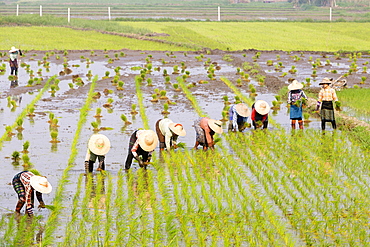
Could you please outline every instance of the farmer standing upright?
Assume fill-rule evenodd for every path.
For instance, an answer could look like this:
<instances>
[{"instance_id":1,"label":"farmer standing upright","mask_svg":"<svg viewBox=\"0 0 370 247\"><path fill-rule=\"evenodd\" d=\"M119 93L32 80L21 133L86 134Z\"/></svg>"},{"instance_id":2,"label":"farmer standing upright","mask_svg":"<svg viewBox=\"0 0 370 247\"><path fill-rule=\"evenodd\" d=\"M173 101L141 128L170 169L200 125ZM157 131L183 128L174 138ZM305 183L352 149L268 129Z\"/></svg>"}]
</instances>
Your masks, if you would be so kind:
<instances>
[{"instance_id":1,"label":"farmer standing upright","mask_svg":"<svg viewBox=\"0 0 370 247\"><path fill-rule=\"evenodd\" d=\"M247 106L247 105L243 103L240 103L235 105L231 105L229 111L229 123L228 130L230 131L234 131L234 132L238 130L241 132L246 128L248 118L250 115L250 111Z\"/></svg>"},{"instance_id":2,"label":"farmer standing upright","mask_svg":"<svg viewBox=\"0 0 370 247\"><path fill-rule=\"evenodd\" d=\"M93 134L90 138L88 142L88 146L87 153L85 159L85 167L86 173L91 173L93 170L93 166L96 161L97 157L99 161L99 163L97 170L98 171L106 170L105 169L105 155L109 152L110 148L110 143L109 138L102 134Z\"/></svg>"},{"instance_id":3,"label":"farmer standing upright","mask_svg":"<svg viewBox=\"0 0 370 247\"><path fill-rule=\"evenodd\" d=\"M299 128L303 130L303 126L302 111L303 113L302 104L302 98L307 99L307 97L302 89L303 88L303 84L298 82L297 80L293 80L293 81L288 87L289 92L288 95L288 104L290 104L290 113L291 125L292 129L295 129L296 123L297 120L298 122Z\"/></svg>"},{"instance_id":4,"label":"farmer standing upright","mask_svg":"<svg viewBox=\"0 0 370 247\"><path fill-rule=\"evenodd\" d=\"M197 149L198 145L199 145L203 146L203 150L207 150L209 148L213 150L214 148L214 141L213 137L215 133L221 134L223 132L222 127L222 122L218 120L211 119L207 117L202 117L194 121L194 126L196 134L196 141L193 149Z\"/></svg>"},{"instance_id":5,"label":"farmer standing upright","mask_svg":"<svg viewBox=\"0 0 370 247\"><path fill-rule=\"evenodd\" d=\"M157 121L155 126L159 141L160 145L160 150L163 151L165 147L168 151L172 148L176 148L177 147L176 143L178 136L183 136L187 135L181 123L175 123L170 119L166 118L164 119L160 119Z\"/></svg>"},{"instance_id":6,"label":"farmer standing upright","mask_svg":"<svg viewBox=\"0 0 370 247\"><path fill-rule=\"evenodd\" d=\"M13 187L16 192L18 196L18 200L15 210L18 214L26 202L26 212L29 216L33 216L34 198L34 189L36 192L36 197L39 202L39 208L44 208L45 206L42 197L42 193L46 194L52 192L52 186L45 177L39 176L29 171L22 171L14 176L12 182Z\"/></svg>"},{"instance_id":7,"label":"farmer standing upright","mask_svg":"<svg viewBox=\"0 0 370 247\"><path fill-rule=\"evenodd\" d=\"M254 129L260 128L262 125L264 130L265 129L266 129L268 125L268 114L270 110L270 107L266 101L262 100L257 100L252 106L252 110L251 117L252 123L254 127Z\"/></svg>"},{"instance_id":8,"label":"farmer standing upright","mask_svg":"<svg viewBox=\"0 0 370 247\"><path fill-rule=\"evenodd\" d=\"M139 163L139 167L145 167L147 163L151 161L152 154L158 143L158 138L156 134L153 130L136 130L131 136L129 143L128 153L125 164L125 168L126 170L130 169L133 159L136 159Z\"/></svg>"},{"instance_id":9,"label":"farmer standing upright","mask_svg":"<svg viewBox=\"0 0 370 247\"><path fill-rule=\"evenodd\" d=\"M22 54L21 50L16 48L13 45L9 51L9 62L11 70L11 75L15 74L13 75L17 76L18 74L18 55L22 56Z\"/></svg>"},{"instance_id":10,"label":"farmer standing upright","mask_svg":"<svg viewBox=\"0 0 370 247\"><path fill-rule=\"evenodd\" d=\"M319 85L323 85L319 93L318 101L317 104L317 108L316 110L318 111L321 105L320 116L321 114L321 124L322 130L325 130L325 126L326 122L331 122L332 124L333 129L336 129L336 123L334 114L334 110L333 101L338 101L337 94L336 96L336 91L332 88L330 87L331 83L330 79L326 78L324 78L319 84Z\"/></svg>"}]
</instances>

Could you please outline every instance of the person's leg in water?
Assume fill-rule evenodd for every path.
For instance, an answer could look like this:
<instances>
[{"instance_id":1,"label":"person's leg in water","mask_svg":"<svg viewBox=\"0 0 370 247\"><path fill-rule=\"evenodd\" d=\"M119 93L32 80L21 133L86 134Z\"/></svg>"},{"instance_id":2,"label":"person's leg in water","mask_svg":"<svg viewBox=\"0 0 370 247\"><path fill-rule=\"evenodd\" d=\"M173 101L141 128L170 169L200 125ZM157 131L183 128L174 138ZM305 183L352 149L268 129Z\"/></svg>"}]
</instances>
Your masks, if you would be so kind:
<instances>
[{"instance_id":1,"label":"person's leg in water","mask_svg":"<svg viewBox=\"0 0 370 247\"><path fill-rule=\"evenodd\" d=\"M337 128L336 123L336 121L334 120L331 121L332 125L332 128L335 129Z\"/></svg>"},{"instance_id":2,"label":"person's leg in water","mask_svg":"<svg viewBox=\"0 0 370 247\"><path fill-rule=\"evenodd\" d=\"M326 122L325 120L321 120L321 126L322 130L325 130L325 126Z\"/></svg>"},{"instance_id":3,"label":"person's leg in water","mask_svg":"<svg viewBox=\"0 0 370 247\"><path fill-rule=\"evenodd\" d=\"M303 129L304 128L303 125L303 120L298 120L299 129Z\"/></svg>"},{"instance_id":4,"label":"person's leg in water","mask_svg":"<svg viewBox=\"0 0 370 247\"><path fill-rule=\"evenodd\" d=\"M291 120L291 125L292 129L295 129L296 124L296 120Z\"/></svg>"}]
</instances>

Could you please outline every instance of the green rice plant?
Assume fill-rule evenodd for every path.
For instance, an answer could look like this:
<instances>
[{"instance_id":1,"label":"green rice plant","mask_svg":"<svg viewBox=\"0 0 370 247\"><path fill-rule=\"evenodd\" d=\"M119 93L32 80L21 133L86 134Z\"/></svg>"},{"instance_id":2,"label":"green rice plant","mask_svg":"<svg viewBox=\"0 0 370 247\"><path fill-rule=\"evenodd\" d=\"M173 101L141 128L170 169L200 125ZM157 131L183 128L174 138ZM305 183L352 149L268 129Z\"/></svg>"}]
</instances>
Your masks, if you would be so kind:
<instances>
[{"instance_id":1,"label":"green rice plant","mask_svg":"<svg viewBox=\"0 0 370 247\"><path fill-rule=\"evenodd\" d=\"M135 115L136 114L138 113L136 110L137 105L136 104L132 104L131 107L131 114Z\"/></svg>"},{"instance_id":2,"label":"green rice plant","mask_svg":"<svg viewBox=\"0 0 370 247\"><path fill-rule=\"evenodd\" d=\"M165 79L165 84L170 84L171 83L170 80L171 80L170 76L166 76Z\"/></svg>"},{"instance_id":3,"label":"green rice plant","mask_svg":"<svg viewBox=\"0 0 370 247\"><path fill-rule=\"evenodd\" d=\"M61 141L58 141L58 132L56 131L52 131L50 132L51 140L50 142L53 143L57 143Z\"/></svg>"},{"instance_id":4,"label":"green rice plant","mask_svg":"<svg viewBox=\"0 0 370 247\"><path fill-rule=\"evenodd\" d=\"M173 71L172 74L179 74L179 70L178 65L174 65L173 67Z\"/></svg>"},{"instance_id":5,"label":"green rice plant","mask_svg":"<svg viewBox=\"0 0 370 247\"><path fill-rule=\"evenodd\" d=\"M361 80L360 84L364 84L367 78L366 76L363 76L362 75Z\"/></svg>"},{"instance_id":6,"label":"green rice plant","mask_svg":"<svg viewBox=\"0 0 370 247\"><path fill-rule=\"evenodd\" d=\"M118 90L124 90L123 85L124 87L124 83L121 79L120 81L119 79L118 84L116 88ZM148 83L149 85L149 82Z\"/></svg>"},{"instance_id":7,"label":"green rice plant","mask_svg":"<svg viewBox=\"0 0 370 247\"><path fill-rule=\"evenodd\" d=\"M151 77L150 79L149 77L147 80L147 86L153 86L152 81Z\"/></svg>"},{"instance_id":8,"label":"green rice plant","mask_svg":"<svg viewBox=\"0 0 370 247\"><path fill-rule=\"evenodd\" d=\"M169 109L169 105L167 102L163 104L163 107L164 111L163 109L162 114L166 115L170 113L168 110Z\"/></svg>"},{"instance_id":9,"label":"green rice plant","mask_svg":"<svg viewBox=\"0 0 370 247\"><path fill-rule=\"evenodd\" d=\"M162 90L160 91L160 95L159 99L165 100L169 98L165 95L167 94L166 90Z\"/></svg>"},{"instance_id":10,"label":"green rice plant","mask_svg":"<svg viewBox=\"0 0 370 247\"><path fill-rule=\"evenodd\" d=\"M129 122L128 120L126 116L127 115L121 114L120 119L121 117L121 119L124 123L126 125L131 124L130 120Z\"/></svg>"},{"instance_id":11,"label":"green rice plant","mask_svg":"<svg viewBox=\"0 0 370 247\"><path fill-rule=\"evenodd\" d=\"M17 126L16 129L19 133L20 132L24 130L23 125L23 119L22 118L18 118L16 121Z\"/></svg>"},{"instance_id":12,"label":"green rice plant","mask_svg":"<svg viewBox=\"0 0 370 247\"><path fill-rule=\"evenodd\" d=\"M158 100L158 95L156 94L152 94L152 97L151 102L158 102L159 98Z\"/></svg>"},{"instance_id":13,"label":"green rice plant","mask_svg":"<svg viewBox=\"0 0 370 247\"><path fill-rule=\"evenodd\" d=\"M361 68L363 69L361 70L363 70L362 73L367 73L367 67L365 66Z\"/></svg>"},{"instance_id":14,"label":"green rice plant","mask_svg":"<svg viewBox=\"0 0 370 247\"><path fill-rule=\"evenodd\" d=\"M179 84L176 83L172 84L172 85L174 89L174 90L178 92L179 91L181 91L180 87L179 89Z\"/></svg>"}]
</instances>

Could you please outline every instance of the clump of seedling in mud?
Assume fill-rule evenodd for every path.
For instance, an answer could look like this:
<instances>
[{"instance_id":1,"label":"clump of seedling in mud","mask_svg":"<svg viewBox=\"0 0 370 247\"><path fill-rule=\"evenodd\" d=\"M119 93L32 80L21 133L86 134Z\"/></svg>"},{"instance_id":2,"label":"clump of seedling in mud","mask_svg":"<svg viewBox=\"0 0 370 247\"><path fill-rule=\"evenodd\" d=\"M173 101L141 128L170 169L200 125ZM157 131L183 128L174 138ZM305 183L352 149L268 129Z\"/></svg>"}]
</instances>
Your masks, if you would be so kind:
<instances>
[{"instance_id":1,"label":"clump of seedling in mud","mask_svg":"<svg viewBox=\"0 0 370 247\"><path fill-rule=\"evenodd\" d=\"M23 125L23 119L22 118L18 118L16 122L17 126L16 129L19 133L20 132L24 130Z\"/></svg>"},{"instance_id":2,"label":"clump of seedling in mud","mask_svg":"<svg viewBox=\"0 0 370 247\"><path fill-rule=\"evenodd\" d=\"M30 151L28 151L30 144L30 142L29 141L25 141L23 144L23 148L22 153L27 153Z\"/></svg>"},{"instance_id":3,"label":"clump of seedling in mud","mask_svg":"<svg viewBox=\"0 0 370 247\"><path fill-rule=\"evenodd\" d=\"M153 78L147 78L147 86L151 86L149 87L153 86L152 79Z\"/></svg>"},{"instance_id":4,"label":"clump of seedling in mud","mask_svg":"<svg viewBox=\"0 0 370 247\"><path fill-rule=\"evenodd\" d=\"M225 106L226 105L231 104L229 101L229 99L227 95L226 95L222 97L224 101Z\"/></svg>"},{"instance_id":5,"label":"clump of seedling in mud","mask_svg":"<svg viewBox=\"0 0 370 247\"><path fill-rule=\"evenodd\" d=\"M179 74L180 73L179 70L178 65L174 65L173 67L173 71L172 74Z\"/></svg>"},{"instance_id":6,"label":"clump of seedling in mud","mask_svg":"<svg viewBox=\"0 0 370 247\"><path fill-rule=\"evenodd\" d=\"M237 85L235 86L239 87L242 87L242 81L239 77L236 81Z\"/></svg>"},{"instance_id":7,"label":"clump of seedling in mud","mask_svg":"<svg viewBox=\"0 0 370 247\"><path fill-rule=\"evenodd\" d=\"M170 76L166 76L165 79L165 84L170 84L171 83L170 80L171 80Z\"/></svg>"},{"instance_id":8,"label":"clump of seedling in mud","mask_svg":"<svg viewBox=\"0 0 370 247\"><path fill-rule=\"evenodd\" d=\"M110 72L111 71L107 71L106 70L105 75L102 79L106 79L109 78Z\"/></svg>"},{"instance_id":9,"label":"clump of seedling in mud","mask_svg":"<svg viewBox=\"0 0 370 247\"><path fill-rule=\"evenodd\" d=\"M60 141L58 139L58 132L56 131L51 131L50 136L51 136L51 140L50 143L59 143Z\"/></svg>"},{"instance_id":10,"label":"clump of seedling in mud","mask_svg":"<svg viewBox=\"0 0 370 247\"><path fill-rule=\"evenodd\" d=\"M138 114L138 112L136 110L137 105L136 104L132 104L131 109L131 114L134 115Z\"/></svg>"},{"instance_id":11,"label":"clump of seedling in mud","mask_svg":"<svg viewBox=\"0 0 370 247\"><path fill-rule=\"evenodd\" d=\"M228 111L227 110L223 110L221 114L222 114L222 119L220 119L220 121L225 122L229 121L228 120ZM228 109L227 107L226 109Z\"/></svg>"},{"instance_id":12,"label":"clump of seedling in mud","mask_svg":"<svg viewBox=\"0 0 370 247\"><path fill-rule=\"evenodd\" d=\"M30 159L29 157L26 153L22 155L22 157L23 165L22 165L25 169L26 170L30 169L32 166L32 162L31 164Z\"/></svg>"},{"instance_id":13,"label":"clump of seedling in mud","mask_svg":"<svg viewBox=\"0 0 370 247\"><path fill-rule=\"evenodd\" d=\"M163 76L168 76L169 75L166 69L164 69L163 72Z\"/></svg>"},{"instance_id":14,"label":"clump of seedling in mud","mask_svg":"<svg viewBox=\"0 0 370 247\"><path fill-rule=\"evenodd\" d=\"M117 87L116 88L116 89L121 91L124 90L123 85L124 87L124 83L121 79L120 81L119 79Z\"/></svg>"},{"instance_id":15,"label":"clump of seedling in mud","mask_svg":"<svg viewBox=\"0 0 370 247\"><path fill-rule=\"evenodd\" d=\"M315 70L313 70L311 76L312 77L317 77L317 71Z\"/></svg>"},{"instance_id":16,"label":"clump of seedling in mud","mask_svg":"<svg viewBox=\"0 0 370 247\"><path fill-rule=\"evenodd\" d=\"M91 123L92 128L93 126L93 131L96 132L98 132L100 130L99 125L100 124L96 121L92 122Z\"/></svg>"},{"instance_id":17,"label":"clump of seedling in mud","mask_svg":"<svg viewBox=\"0 0 370 247\"><path fill-rule=\"evenodd\" d=\"M240 97L238 96L234 96L235 101L234 104L237 104L242 103Z\"/></svg>"},{"instance_id":18,"label":"clump of seedling in mud","mask_svg":"<svg viewBox=\"0 0 370 247\"><path fill-rule=\"evenodd\" d=\"M250 96L253 97L257 96L256 89L253 84L249 84L249 88Z\"/></svg>"},{"instance_id":19,"label":"clump of seedling in mud","mask_svg":"<svg viewBox=\"0 0 370 247\"><path fill-rule=\"evenodd\" d=\"M12 156L12 163L14 166L18 166L19 164L20 157L20 153L18 151L14 151L11 156Z\"/></svg>"},{"instance_id":20,"label":"clump of seedling in mud","mask_svg":"<svg viewBox=\"0 0 370 247\"><path fill-rule=\"evenodd\" d=\"M151 102L158 102L158 95L156 94L152 94L152 97Z\"/></svg>"},{"instance_id":21,"label":"clump of seedling in mud","mask_svg":"<svg viewBox=\"0 0 370 247\"><path fill-rule=\"evenodd\" d=\"M12 127L8 125L6 127L5 125L5 130L8 137L10 137L14 135L14 133L12 133Z\"/></svg>"},{"instance_id":22,"label":"clump of seedling in mud","mask_svg":"<svg viewBox=\"0 0 370 247\"><path fill-rule=\"evenodd\" d=\"M363 70L362 73L367 73L367 67L365 66L361 68L363 69L361 70Z\"/></svg>"},{"instance_id":23,"label":"clump of seedling in mud","mask_svg":"<svg viewBox=\"0 0 370 247\"><path fill-rule=\"evenodd\" d=\"M101 115L102 109L101 108L97 108L94 116L96 118L100 118L103 116Z\"/></svg>"},{"instance_id":24,"label":"clump of seedling in mud","mask_svg":"<svg viewBox=\"0 0 370 247\"><path fill-rule=\"evenodd\" d=\"M267 60L266 64L268 65L266 66L273 66L273 61L271 60Z\"/></svg>"},{"instance_id":25,"label":"clump of seedling in mud","mask_svg":"<svg viewBox=\"0 0 370 247\"><path fill-rule=\"evenodd\" d=\"M101 97L101 93L99 92L94 92L92 98L95 99L99 99Z\"/></svg>"},{"instance_id":26,"label":"clump of seedling in mud","mask_svg":"<svg viewBox=\"0 0 370 247\"><path fill-rule=\"evenodd\" d=\"M108 108L112 107L112 103L115 101L111 98L108 98L107 101L107 103L103 104L103 107Z\"/></svg>"},{"instance_id":27,"label":"clump of seedling in mud","mask_svg":"<svg viewBox=\"0 0 370 247\"><path fill-rule=\"evenodd\" d=\"M296 74L297 71L296 66L295 67L294 64L288 72L292 74Z\"/></svg>"},{"instance_id":28,"label":"clump of seedling in mud","mask_svg":"<svg viewBox=\"0 0 370 247\"><path fill-rule=\"evenodd\" d=\"M27 110L27 116L30 117L34 117L35 116L34 112L35 108L33 107L29 107Z\"/></svg>"},{"instance_id":29,"label":"clump of seedling in mud","mask_svg":"<svg viewBox=\"0 0 370 247\"><path fill-rule=\"evenodd\" d=\"M51 121L50 126L50 128L56 130L57 130L58 126L59 128L58 122L60 121L56 118L55 118Z\"/></svg>"},{"instance_id":30,"label":"clump of seedling in mud","mask_svg":"<svg viewBox=\"0 0 370 247\"><path fill-rule=\"evenodd\" d=\"M121 120L125 123L123 124L128 125L132 123L129 121L128 120L126 116L127 115L121 114L120 119L121 117Z\"/></svg>"},{"instance_id":31,"label":"clump of seedling in mud","mask_svg":"<svg viewBox=\"0 0 370 247\"><path fill-rule=\"evenodd\" d=\"M164 103L163 108L164 106L164 110L162 112L163 115L167 115L171 112L168 111L169 107L169 104L168 103Z\"/></svg>"},{"instance_id":32,"label":"clump of seedling in mud","mask_svg":"<svg viewBox=\"0 0 370 247\"><path fill-rule=\"evenodd\" d=\"M173 86L175 91L178 92L182 90L179 88L179 84L175 83L171 86Z\"/></svg>"},{"instance_id":33,"label":"clump of seedling in mud","mask_svg":"<svg viewBox=\"0 0 370 247\"><path fill-rule=\"evenodd\" d=\"M159 99L165 100L169 98L165 95L167 94L166 90L162 90L160 91L160 95Z\"/></svg>"}]
</instances>

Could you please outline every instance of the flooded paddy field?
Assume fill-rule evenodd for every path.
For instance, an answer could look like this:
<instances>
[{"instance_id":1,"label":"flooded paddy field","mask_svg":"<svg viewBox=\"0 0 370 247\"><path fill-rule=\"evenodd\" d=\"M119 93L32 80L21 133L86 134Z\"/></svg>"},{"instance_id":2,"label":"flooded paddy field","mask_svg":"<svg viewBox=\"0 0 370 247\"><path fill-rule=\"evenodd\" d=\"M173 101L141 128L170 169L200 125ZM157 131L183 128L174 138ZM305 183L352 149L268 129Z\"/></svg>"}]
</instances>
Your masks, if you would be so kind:
<instances>
[{"instance_id":1,"label":"flooded paddy field","mask_svg":"<svg viewBox=\"0 0 370 247\"><path fill-rule=\"evenodd\" d=\"M117 51L29 51L21 58L18 79L8 80L10 71L5 56L1 57L7 70L0 77L0 101L1 147L0 154L3 159L3 173L0 179L1 202L0 243L5 246L21 243L34 244L40 243L50 246L114 246L148 246L161 245L165 246L286 245L290 246L348 244L360 245L369 241L369 200L369 174L366 165L368 155L343 132L330 129L323 134L320 130L320 118L312 114L303 131L291 131L287 103L280 104L280 108L270 112L270 123L267 131L253 131L249 128L242 133L227 133L227 121L223 126L224 133L214 152L191 151L195 141L194 120L201 116L222 120L226 95L230 103L235 103L235 96L242 95L241 100L249 105L259 99L265 100L271 105L280 89L288 85L288 79L293 78L306 83L310 77L309 91L317 92L318 84L323 77L336 78L351 71L347 78L349 88L357 85L367 87L369 83L360 84L369 57L361 54L344 55L301 52L262 51L220 52L170 52L121 50ZM152 164L144 171L135 161L129 171L124 171L124 164L128 151L129 138L134 131L140 128L154 129L157 120L166 117L162 113L166 102L169 106L168 118L183 124L188 135L178 138L187 148L163 153L155 150ZM55 206L54 210L35 208L35 218L29 232L34 235L22 240L21 233L27 229L12 216L17 197L10 182L15 174L26 168L36 169L50 181L54 190L43 197L46 204ZM94 170L93 176L84 176L84 162L88 139L94 132L91 122L96 122L113 145L106 157L106 174L102 175ZM29 166L22 160L24 145L27 140L30 144L28 150ZM153 95L165 90L166 98L152 103ZM14 151L20 152L21 158L17 163L11 158ZM250 96L250 84L256 88L257 96ZM241 71L250 75L250 81L243 80ZM57 142L52 142L51 132L57 132ZM132 124L125 124L121 118L123 113ZM23 119L22 130L17 130L19 119ZM100 107L102 118L94 117ZM38 84L30 78L42 78ZM134 107L138 114L130 114ZM312 77L314 70L318 77ZM32 106L34 115L30 116ZM268 65L270 59L274 65Z\"/></svg>"}]
</instances>

